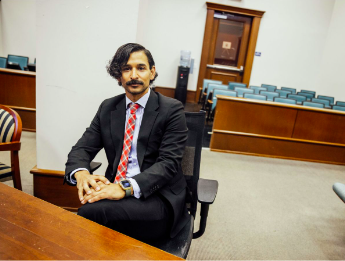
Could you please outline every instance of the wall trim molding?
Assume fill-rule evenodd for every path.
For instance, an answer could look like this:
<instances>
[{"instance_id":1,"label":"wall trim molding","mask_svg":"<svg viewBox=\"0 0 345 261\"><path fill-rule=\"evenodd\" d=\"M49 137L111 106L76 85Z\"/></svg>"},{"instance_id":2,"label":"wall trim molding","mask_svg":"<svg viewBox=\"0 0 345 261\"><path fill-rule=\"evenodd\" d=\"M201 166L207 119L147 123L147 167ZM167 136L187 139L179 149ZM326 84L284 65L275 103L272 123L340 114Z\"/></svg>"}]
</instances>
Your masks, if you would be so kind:
<instances>
[{"instance_id":1,"label":"wall trim molding","mask_svg":"<svg viewBox=\"0 0 345 261\"><path fill-rule=\"evenodd\" d=\"M165 96L169 97L174 98L176 88L172 87L155 86L155 91L160 93ZM187 95L186 102L191 103L195 103L196 97L196 91L187 90Z\"/></svg>"}]
</instances>

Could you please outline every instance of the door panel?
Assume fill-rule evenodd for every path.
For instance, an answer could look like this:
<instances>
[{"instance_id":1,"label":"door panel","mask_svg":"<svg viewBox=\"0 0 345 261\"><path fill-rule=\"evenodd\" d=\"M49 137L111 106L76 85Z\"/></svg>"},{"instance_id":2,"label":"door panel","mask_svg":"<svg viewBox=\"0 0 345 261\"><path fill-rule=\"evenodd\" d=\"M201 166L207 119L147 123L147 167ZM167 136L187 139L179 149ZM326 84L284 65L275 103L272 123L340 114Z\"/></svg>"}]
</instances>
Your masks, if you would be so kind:
<instances>
[{"instance_id":1,"label":"door panel","mask_svg":"<svg viewBox=\"0 0 345 261\"><path fill-rule=\"evenodd\" d=\"M228 71L222 72L221 70L217 70L211 69L209 70L207 70L208 75L207 73L206 78L209 79L218 80L223 82L223 84L227 84L229 81L236 82L241 82L241 79L239 79L240 75L238 73L234 72L226 72Z\"/></svg>"}]
</instances>

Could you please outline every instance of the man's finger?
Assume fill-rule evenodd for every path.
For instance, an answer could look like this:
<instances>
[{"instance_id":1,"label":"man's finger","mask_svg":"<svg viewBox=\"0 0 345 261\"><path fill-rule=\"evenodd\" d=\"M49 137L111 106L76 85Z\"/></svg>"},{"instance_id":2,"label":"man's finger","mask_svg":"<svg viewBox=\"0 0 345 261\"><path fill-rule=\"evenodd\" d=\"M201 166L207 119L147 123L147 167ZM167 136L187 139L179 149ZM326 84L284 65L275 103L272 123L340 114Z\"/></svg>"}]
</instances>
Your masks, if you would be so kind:
<instances>
[{"instance_id":1,"label":"man's finger","mask_svg":"<svg viewBox=\"0 0 345 261\"><path fill-rule=\"evenodd\" d=\"M96 179L91 179L90 178L89 183L91 186L95 191L99 191L100 189L100 188L96 181L94 180ZM88 194L90 194L89 192Z\"/></svg>"},{"instance_id":2,"label":"man's finger","mask_svg":"<svg viewBox=\"0 0 345 261\"><path fill-rule=\"evenodd\" d=\"M83 196L83 191L84 191L82 186L78 186L78 194L80 201L82 201L84 197Z\"/></svg>"},{"instance_id":3,"label":"man's finger","mask_svg":"<svg viewBox=\"0 0 345 261\"><path fill-rule=\"evenodd\" d=\"M86 194L90 194L91 193L91 189L89 187L89 183L86 181L85 180L82 184L83 190L84 190Z\"/></svg>"}]
</instances>

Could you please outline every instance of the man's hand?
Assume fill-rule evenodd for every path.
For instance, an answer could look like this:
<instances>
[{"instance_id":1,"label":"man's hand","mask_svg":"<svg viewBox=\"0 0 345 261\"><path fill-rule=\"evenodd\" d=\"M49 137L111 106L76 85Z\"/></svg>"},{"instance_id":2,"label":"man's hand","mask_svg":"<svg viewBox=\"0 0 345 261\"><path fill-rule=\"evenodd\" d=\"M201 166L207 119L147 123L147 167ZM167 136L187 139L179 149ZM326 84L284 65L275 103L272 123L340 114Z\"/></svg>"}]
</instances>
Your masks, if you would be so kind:
<instances>
[{"instance_id":1,"label":"man's hand","mask_svg":"<svg viewBox=\"0 0 345 261\"><path fill-rule=\"evenodd\" d=\"M83 201L80 203L84 204L88 202L91 203L104 199L115 200L119 200L125 197L125 191L117 184L112 184L106 185L102 182L97 182L97 183L100 188L100 190L96 191L95 189L91 188L92 192L84 197Z\"/></svg>"},{"instance_id":2,"label":"man's hand","mask_svg":"<svg viewBox=\"0 0 345 261\"><path fill-rule=\"evenodd\" d=\"M82 170L75 173L74 176L76 178L77 182L78 194L80 201L84 201L84 192L83 194L84 190L87 196L88 195L92 193L92 188L94 191L98 191L101 189L100 184L106 185L110 184L109 180L103 176L99 175L91 175L88 171L84 170Z\"/></svg>"}]
</instances>

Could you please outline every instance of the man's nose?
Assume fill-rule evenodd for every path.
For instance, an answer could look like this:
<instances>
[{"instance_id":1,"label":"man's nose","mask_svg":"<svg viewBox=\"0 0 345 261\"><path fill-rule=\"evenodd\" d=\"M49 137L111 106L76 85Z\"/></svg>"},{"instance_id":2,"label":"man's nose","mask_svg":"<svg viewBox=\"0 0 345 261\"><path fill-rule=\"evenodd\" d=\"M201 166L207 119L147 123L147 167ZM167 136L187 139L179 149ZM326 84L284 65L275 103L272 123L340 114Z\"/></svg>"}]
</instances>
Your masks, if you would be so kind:
<instances>
[{"instance_id":1,"label":"man's nose","mask_svg":"<svg viewBox=\"0 0 345 261\"><path fill-rule=\"evenodd\" d=\"M137 79L138 77L137 71L134 67L131 74L131 79Z\"/></svg>"}]
</instances>

